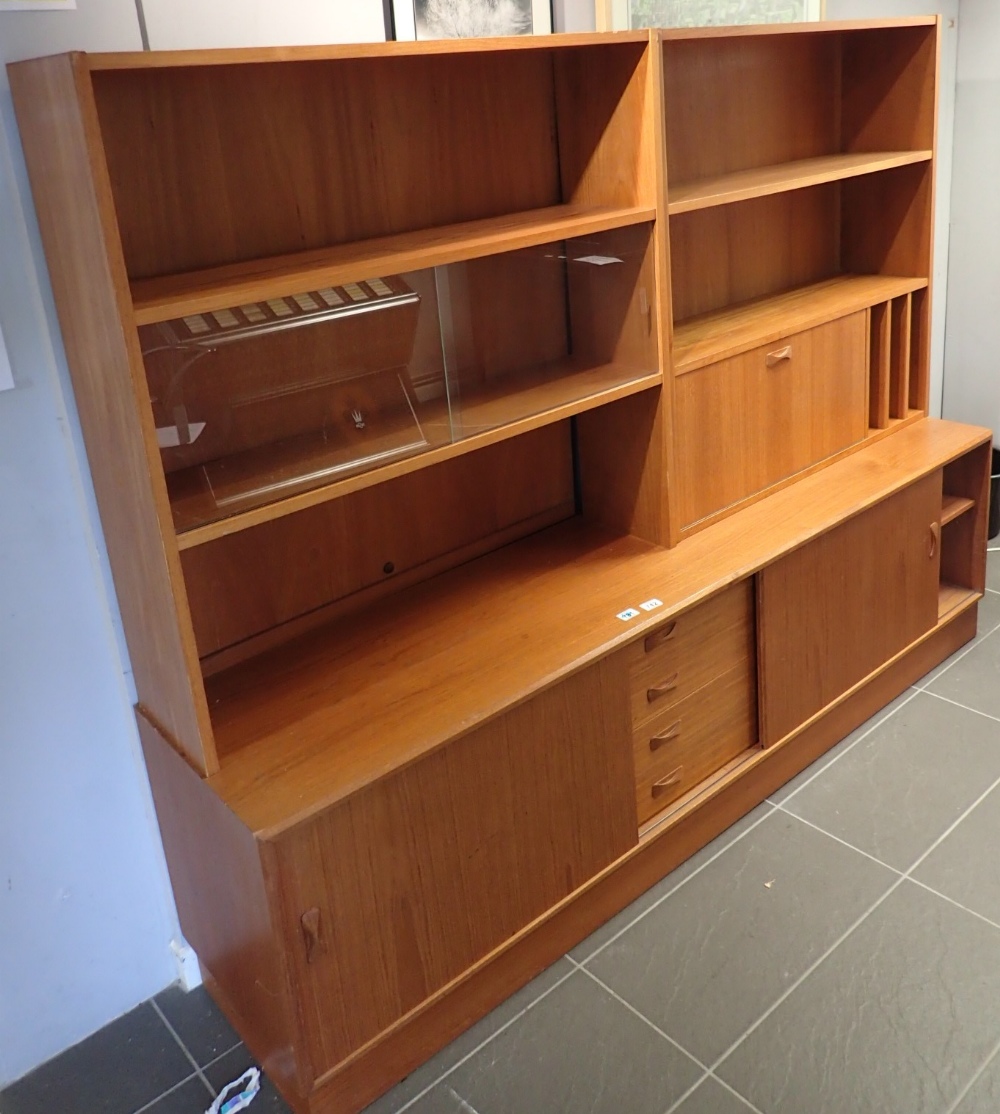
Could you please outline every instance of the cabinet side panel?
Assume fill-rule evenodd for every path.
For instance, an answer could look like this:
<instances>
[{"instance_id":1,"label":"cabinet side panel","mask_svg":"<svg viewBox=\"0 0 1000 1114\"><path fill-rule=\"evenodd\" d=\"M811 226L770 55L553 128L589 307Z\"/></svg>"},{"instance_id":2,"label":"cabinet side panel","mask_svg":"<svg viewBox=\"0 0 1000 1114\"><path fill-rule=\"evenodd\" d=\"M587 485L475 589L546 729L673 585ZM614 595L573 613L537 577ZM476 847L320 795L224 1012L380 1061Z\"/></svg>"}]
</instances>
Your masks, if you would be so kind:
<instances>
[{"instance_id":1,"label":"cabinet side panel","mask_svg":"<svg viewBox=\"0 0 1000 1114\"><path fill-rule=\"evenodd\" d=\"M412 766L370 787L317 821L302 826L276 844L284 882L284 926L314 1071L318 1077L497 947L634 845L637 838L624 666L617 660L596 665ZM316 927L311 948L304 946L302 924L306 914Z\"/></svg>"},{"instance_id":2,"label":"cabinet side panel","mask_svg":"<svg viewBox=\"0 0 1000 1114\"><path fill-rule=\"evenodd\" d=\"M941 473L936 471L764 569L758 576L758 623L762 735L765 746L777 742L937 624L939 549L932 541L931 525L940 518Z\"/></svg>"},{"instance_id":3,"label":"cabinet side panel","mask_svg":"<svg viewBox=\"0 0 1000 1114\"><path fill-rule=\"evenodd\" d=\"M211 732L149 404L88 75L81 55L56 57L10 67L11 84L46 255L140 702L194 765L211 774L217 767Z\"/></svg>"},{"instance_id":4,"label":"cabinet side panel","mask_svg":"<svg viewBox=\"0 0 1000 1114\"><path fill-rule=\"evenodd\" d=\"M283 1090L295 1093L297 1089L287 980L273 931L261 857L253 835L174 751L139 711L137 721L179 917L186 937L211 977L209 983L250 1049Z\"/></svg>"}]
</instances>

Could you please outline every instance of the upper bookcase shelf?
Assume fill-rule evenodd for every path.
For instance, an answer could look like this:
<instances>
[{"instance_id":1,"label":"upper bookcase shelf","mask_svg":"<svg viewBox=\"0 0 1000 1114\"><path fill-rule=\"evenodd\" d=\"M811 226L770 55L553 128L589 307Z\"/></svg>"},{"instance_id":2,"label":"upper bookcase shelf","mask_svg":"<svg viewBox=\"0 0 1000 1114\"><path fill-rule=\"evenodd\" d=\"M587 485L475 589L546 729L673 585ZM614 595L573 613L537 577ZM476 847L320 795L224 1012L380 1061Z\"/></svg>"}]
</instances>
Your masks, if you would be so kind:
<instances>
[{"instance_id":1,"label":"upper bookcase shelf","mask_svg":"<svg viewBox=\"0 0 1000 1114\"><path fill-rule=\"evenodd\" d=\"M816 185L931 160L932 150L913 151L835 154L798 160L786 163L733 172L676 185L669 190L668 213L672 215Z\"/></svg>"},{"instance_id":2,"label":"upper bookcase shelf","mask_svg":"<svg viewBox=\"0 0 1000 1114\"><path fill-rule=\"evenodd\" d=\"M564 204L498 217L421 230L182 274L135 281L131 284L136 323L142 325L279 297L389 274L394 274L506 252L651 221L655 218L655 209Z\"/></svg>"}]
</instances>

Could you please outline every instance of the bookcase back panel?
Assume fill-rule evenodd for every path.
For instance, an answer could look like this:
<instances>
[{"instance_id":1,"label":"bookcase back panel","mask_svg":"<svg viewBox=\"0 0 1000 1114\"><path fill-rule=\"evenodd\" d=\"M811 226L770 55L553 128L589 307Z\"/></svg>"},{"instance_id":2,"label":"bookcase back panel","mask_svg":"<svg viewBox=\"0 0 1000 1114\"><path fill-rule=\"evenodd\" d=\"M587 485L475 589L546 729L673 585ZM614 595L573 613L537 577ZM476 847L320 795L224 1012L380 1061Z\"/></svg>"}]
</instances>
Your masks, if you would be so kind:
<instances>
[{"instance_id":1,"label":"bookcase back panel","mask_svg":"<svg viewBox=\"0 0 1000 1114\"><path fill-rule=\"evenodd\" d=\"M311 508L182 552L182 561L199 654L202 658L365 590L371 595L392 592L574 513L573 467L568 420ZM302 629L298 626L276 637L277 642Z\"/></svg>"},{"instance_id":2,"label":"bookcase back panel","mask_svg":"<svg viewBox=\"0 0 1000 1114\"><path fill-rule=\"evenodd\" d=\"M686 213L670 218L673 313L676 322L696 315L832 277L840 271L839 182Z\"/></svg>"},{"instance_id":3,"label":"bookcase back panel","mask_svg":"<svg viewBox=\"0 0 1000 1114\"><path fill-rule=\"evenodd\" d=\"M921 277L930 277L933 200L933 164L917 164L843 182L843 264L844 271Z\"/></svg>"},{"instance_id":4,"label":"bookcase back panel","mask_svg":"<svg viewBox=\"0 0 1000 1114\"><path fill-rule=\"evenodd\" d=\"M422 56L98 72L92 79L130 279L180 272L557 204L560 198L552 56L549 51Z\"/></svg>"},{"instance_id":5,"label":"bookcase back panel","mask_svg":"<svg viewBox=\"0 0 1000 1114\"><path fill-rule=\"evenodd\" d=\"M862 33L850 32L844 35L842 81L842 137L844 151L916 150L932 148L935 130L935 83L937 62L935 27L886 28Z\"/></svg>"},{"instance_id":6,"label":"bookcase back panel","mask_svg":"<svg viewBox=\"0 0 1000 1114\"><path fill-rule=\"evenodd\" d=\"M664 62L667 127L667 172L671 185L736 171L833 153L839 149L839 39L836 35L751 36L706 40L666 41Z\"/></svg>"}]
</instances>

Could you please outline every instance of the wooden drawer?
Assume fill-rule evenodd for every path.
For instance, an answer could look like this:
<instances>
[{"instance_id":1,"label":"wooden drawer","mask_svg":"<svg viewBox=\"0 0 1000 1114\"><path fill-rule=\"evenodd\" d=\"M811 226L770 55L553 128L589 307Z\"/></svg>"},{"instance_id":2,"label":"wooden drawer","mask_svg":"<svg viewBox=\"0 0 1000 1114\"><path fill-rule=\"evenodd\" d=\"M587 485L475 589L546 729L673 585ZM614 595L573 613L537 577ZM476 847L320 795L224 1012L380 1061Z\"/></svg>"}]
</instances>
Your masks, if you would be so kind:
<instances>
[{"instance_id":1,"label":"wooden drawer","mask_svg":"<svg viewBox=\"0 0 1000 1114\"><path fill-rule=\"evenodd\" d=\"M629 648L632 721L634 727L674 706L754 653L754 605L752 580L747 580L729 588L689 611L670 619L655 631Z\"/></svg>"},{"instance_id":2,"label":"wooden drawer","mask_svg":"<svg viewBox=\"0 0 1000 1114\"><path fill-rule=\"evenodd\" d=\"M754 659L747 658L714 681L635 730L633 736L638 819L641 824L758 742Z\"/></svg>"},{"instance_id":3,"label":"wooden drawer","mask_svg":"<svg viewBox=\"0 0 1000 1114\"><path fill-rule=\"evenodd\" d=\"M682 526L688 526L742 500L865 438L867 426L867 315L862 311L676 377L675 388L675 422L678 510Z\"/></svg>"}]
</instances>

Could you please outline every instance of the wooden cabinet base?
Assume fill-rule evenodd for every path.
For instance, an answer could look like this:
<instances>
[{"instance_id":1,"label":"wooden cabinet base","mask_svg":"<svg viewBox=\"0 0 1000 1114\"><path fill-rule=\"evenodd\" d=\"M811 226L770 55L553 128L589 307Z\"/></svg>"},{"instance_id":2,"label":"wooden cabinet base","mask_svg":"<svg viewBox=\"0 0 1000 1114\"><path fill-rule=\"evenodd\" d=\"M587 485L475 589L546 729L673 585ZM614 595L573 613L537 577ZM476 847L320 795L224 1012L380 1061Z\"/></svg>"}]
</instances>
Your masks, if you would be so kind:
<instances>
[{"instance_id":1,"label":"wooden cabinet base","mask_svg":"<svg viewBox=\"0 0 1000 1114\"><path fill-rule=\"evenodd\" d=\"M646 834L642 842L319 1079L307 1099L293 1092L289 1086L290 1072L277 1081L288 1103L302 1114L342 1114L359 1111L401 1079L780 787L975 635L978 604L972 600L964 610L958 610L794 734L765 751L758 751L734 770L710 782L699 796L689 797ZM205 981L223 1009L247 1037L250 1050L265 1064L273 1061L273 1050L254 1046L252 1025L235 1010L224 989L211 977Z\"/></svg>"}]
</instances>

